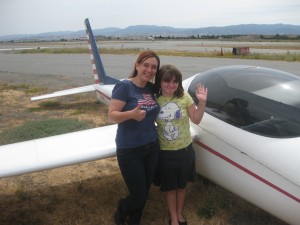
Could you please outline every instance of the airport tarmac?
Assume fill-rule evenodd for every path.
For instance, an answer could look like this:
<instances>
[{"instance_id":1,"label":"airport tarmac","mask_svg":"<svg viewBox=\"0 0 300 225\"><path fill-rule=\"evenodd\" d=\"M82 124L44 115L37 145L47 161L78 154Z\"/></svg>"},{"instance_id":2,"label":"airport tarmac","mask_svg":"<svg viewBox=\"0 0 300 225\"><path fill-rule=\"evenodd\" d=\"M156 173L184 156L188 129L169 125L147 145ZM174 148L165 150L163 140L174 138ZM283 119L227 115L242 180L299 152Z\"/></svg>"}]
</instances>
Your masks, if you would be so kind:
<instances>
[{"instance_id":1,"label":"airport tarmac","mask_svg":"<svg viewBox=\"0 0 300 225\"><path fill-rule=\"evenodd\" d=\"M28 74L51 75L66 75L78 78L92 78L92 68L89 54L9 54L1 52L0 55L0 72L19 73L24 75ZM226 58L211 58L189 57L160 56L162 64L170 63L176 65L182 72L184 79L195 74L200 73L213 68L221 66L236 65L246 65L268 67L281 70L287 72L300 76L300 62L271 61L265 60L230 59ZM126 78L131 72L137 55L118 55L104 54L101 56L107 74L111 75L117 78Z\"/></svg>"}]
</instances>

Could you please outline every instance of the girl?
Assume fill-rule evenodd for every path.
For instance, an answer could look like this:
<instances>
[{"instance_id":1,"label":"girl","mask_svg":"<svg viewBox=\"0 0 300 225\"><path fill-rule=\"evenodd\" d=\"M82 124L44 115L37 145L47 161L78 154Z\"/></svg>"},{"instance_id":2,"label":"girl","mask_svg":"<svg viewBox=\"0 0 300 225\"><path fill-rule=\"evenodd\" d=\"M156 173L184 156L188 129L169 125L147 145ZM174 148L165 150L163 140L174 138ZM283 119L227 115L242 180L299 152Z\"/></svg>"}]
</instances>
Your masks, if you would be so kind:
<instances>
[{"instance_id":1,"label":"girl","mask_svg":"<svg viewBox=\"0 0 300 225\"><path fill-rule=\"evenodd\" d=\"M186 192L186 186L188 181L192 181L195 174L195 154L192 146L192 142L189 124L189 118L194 124L199 124L203 116L207 98L207 88L200 84L196 88L196 96L199 101L198 107L195 105L190 95L182 88L182 74L174 65L163 65L160 69L155 81L155 90L158 104L160 105L160 111L156 120L158 128L158 134L160 145L160 152L158 169L161 181L160 190L165 192L168 209L170 216L169 225L186 225L187 223L183 215Z\"/></svg>"}]
</instances>

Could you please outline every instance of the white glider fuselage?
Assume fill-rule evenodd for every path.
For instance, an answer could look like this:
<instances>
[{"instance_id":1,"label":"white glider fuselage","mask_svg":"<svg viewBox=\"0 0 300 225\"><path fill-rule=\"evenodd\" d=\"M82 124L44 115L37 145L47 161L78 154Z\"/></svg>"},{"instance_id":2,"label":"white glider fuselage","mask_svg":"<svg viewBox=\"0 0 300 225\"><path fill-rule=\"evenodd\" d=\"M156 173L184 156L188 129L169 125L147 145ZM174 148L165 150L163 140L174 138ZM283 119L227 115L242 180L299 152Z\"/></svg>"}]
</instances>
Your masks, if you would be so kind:
<instances>
[{"instance_id":1,"label":"white glider fuselage","mask_svg":"<svg viewBox=\"0 0 300 225\"><path fill-rule=\"evenodd\" d=\"M300 210L300 189L297 178L300 173L296 174L299 169L299 158L292 154L288 157L281 157L277 149L283 145L287 146L281 149L287 154L294 151L287 148L288 140L277 140L273 138L263 137L245 131L241 131L237 128L223 122L218 121L213 117L206 113L204 117L199 125L191 124L193 130L196 134L193 141L193 145L196 153L196 171L203 176L217 183L226 189L232 192L276 216L284 221L288 221L291 224L297 224L300 218L297 212ZM285 170L280 170L280 159L286 161L282 164L289 164Z\"/></svg>"},{"instance_id":2,"label":"white glider fuselage","mask_svg":"<svg viewBox=\"0 0 300 225\"><path fill-rule=\"evenodd\" d=\"M300 220L299 212L300 208L300 150L299 152L300 141L300 137L290 138L273 138L259 135L243 130L221 120L207 113L205 113L201 123L197 125L190 122L192 137L193 135L193 145L196 155L196 169L197 173L215 182L246 200L290 224L298 224ZM196 75L184 81L183 86L187 91L193 80L197 75Z\"/></svg>"}]
</instances>

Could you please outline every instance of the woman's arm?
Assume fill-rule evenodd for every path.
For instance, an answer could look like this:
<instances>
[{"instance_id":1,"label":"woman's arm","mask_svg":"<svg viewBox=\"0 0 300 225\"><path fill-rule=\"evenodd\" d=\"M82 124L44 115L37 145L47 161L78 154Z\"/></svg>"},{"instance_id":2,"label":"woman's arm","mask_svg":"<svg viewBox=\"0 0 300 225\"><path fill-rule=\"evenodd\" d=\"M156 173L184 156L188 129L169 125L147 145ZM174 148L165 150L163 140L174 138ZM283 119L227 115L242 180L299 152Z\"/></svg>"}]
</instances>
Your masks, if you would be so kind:
<instances>
[{"instance_id":1,"label":"woman's arm","mask_svg":"<svg viewBox=\"0 0 300 225\"><path fill-rule=\"evenodd\" d=\"M116 123L120 123L125 121L128 120L133 119L139 121L140 121L144 119L146 115L146 111L145 110L141 110L141 106L139 105L135 108L131 110L127 111L122 111L126 103L120 100L114 99L112 99L109 107L108 114L109 119Z\"/></svg>"}]
</instances>

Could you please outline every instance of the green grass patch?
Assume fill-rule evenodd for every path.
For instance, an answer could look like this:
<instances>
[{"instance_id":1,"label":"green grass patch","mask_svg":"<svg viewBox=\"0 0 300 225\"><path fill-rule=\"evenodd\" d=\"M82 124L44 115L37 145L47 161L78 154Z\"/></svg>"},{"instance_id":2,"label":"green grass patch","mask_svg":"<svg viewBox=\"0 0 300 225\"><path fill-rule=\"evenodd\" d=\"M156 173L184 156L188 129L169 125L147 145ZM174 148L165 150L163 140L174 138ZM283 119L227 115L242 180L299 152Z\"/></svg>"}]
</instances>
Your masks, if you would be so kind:
<instances>
[{"instance_id":1,"label":"green grass patch","mask_svg":"<svg viewBox=\"0 0 300 225\"><path fill-rule=\"evenodd\" d=\"M57 109L62 108L62 106L61 102L57 101L44 101L42 102L38 103L39 107L32 107L28 109L32 112L36 112L52 109Z\"/></svg>"},{"instance_id":2,"label":"green grass patch","mask_svg":"<svg viewBox=\"0 0 300 225\"><path fill-rule=\"evenodd\" d=\"M50 119L42 121L35 121L25 122L22 126L10 129L7 130L1 133L0 138L0 145L8 144L13 143L30 140L40 138L52 136L67 133L81 130L88 129L92 127L90 124L73 119Z\"/></svg>"}]
</instances>

